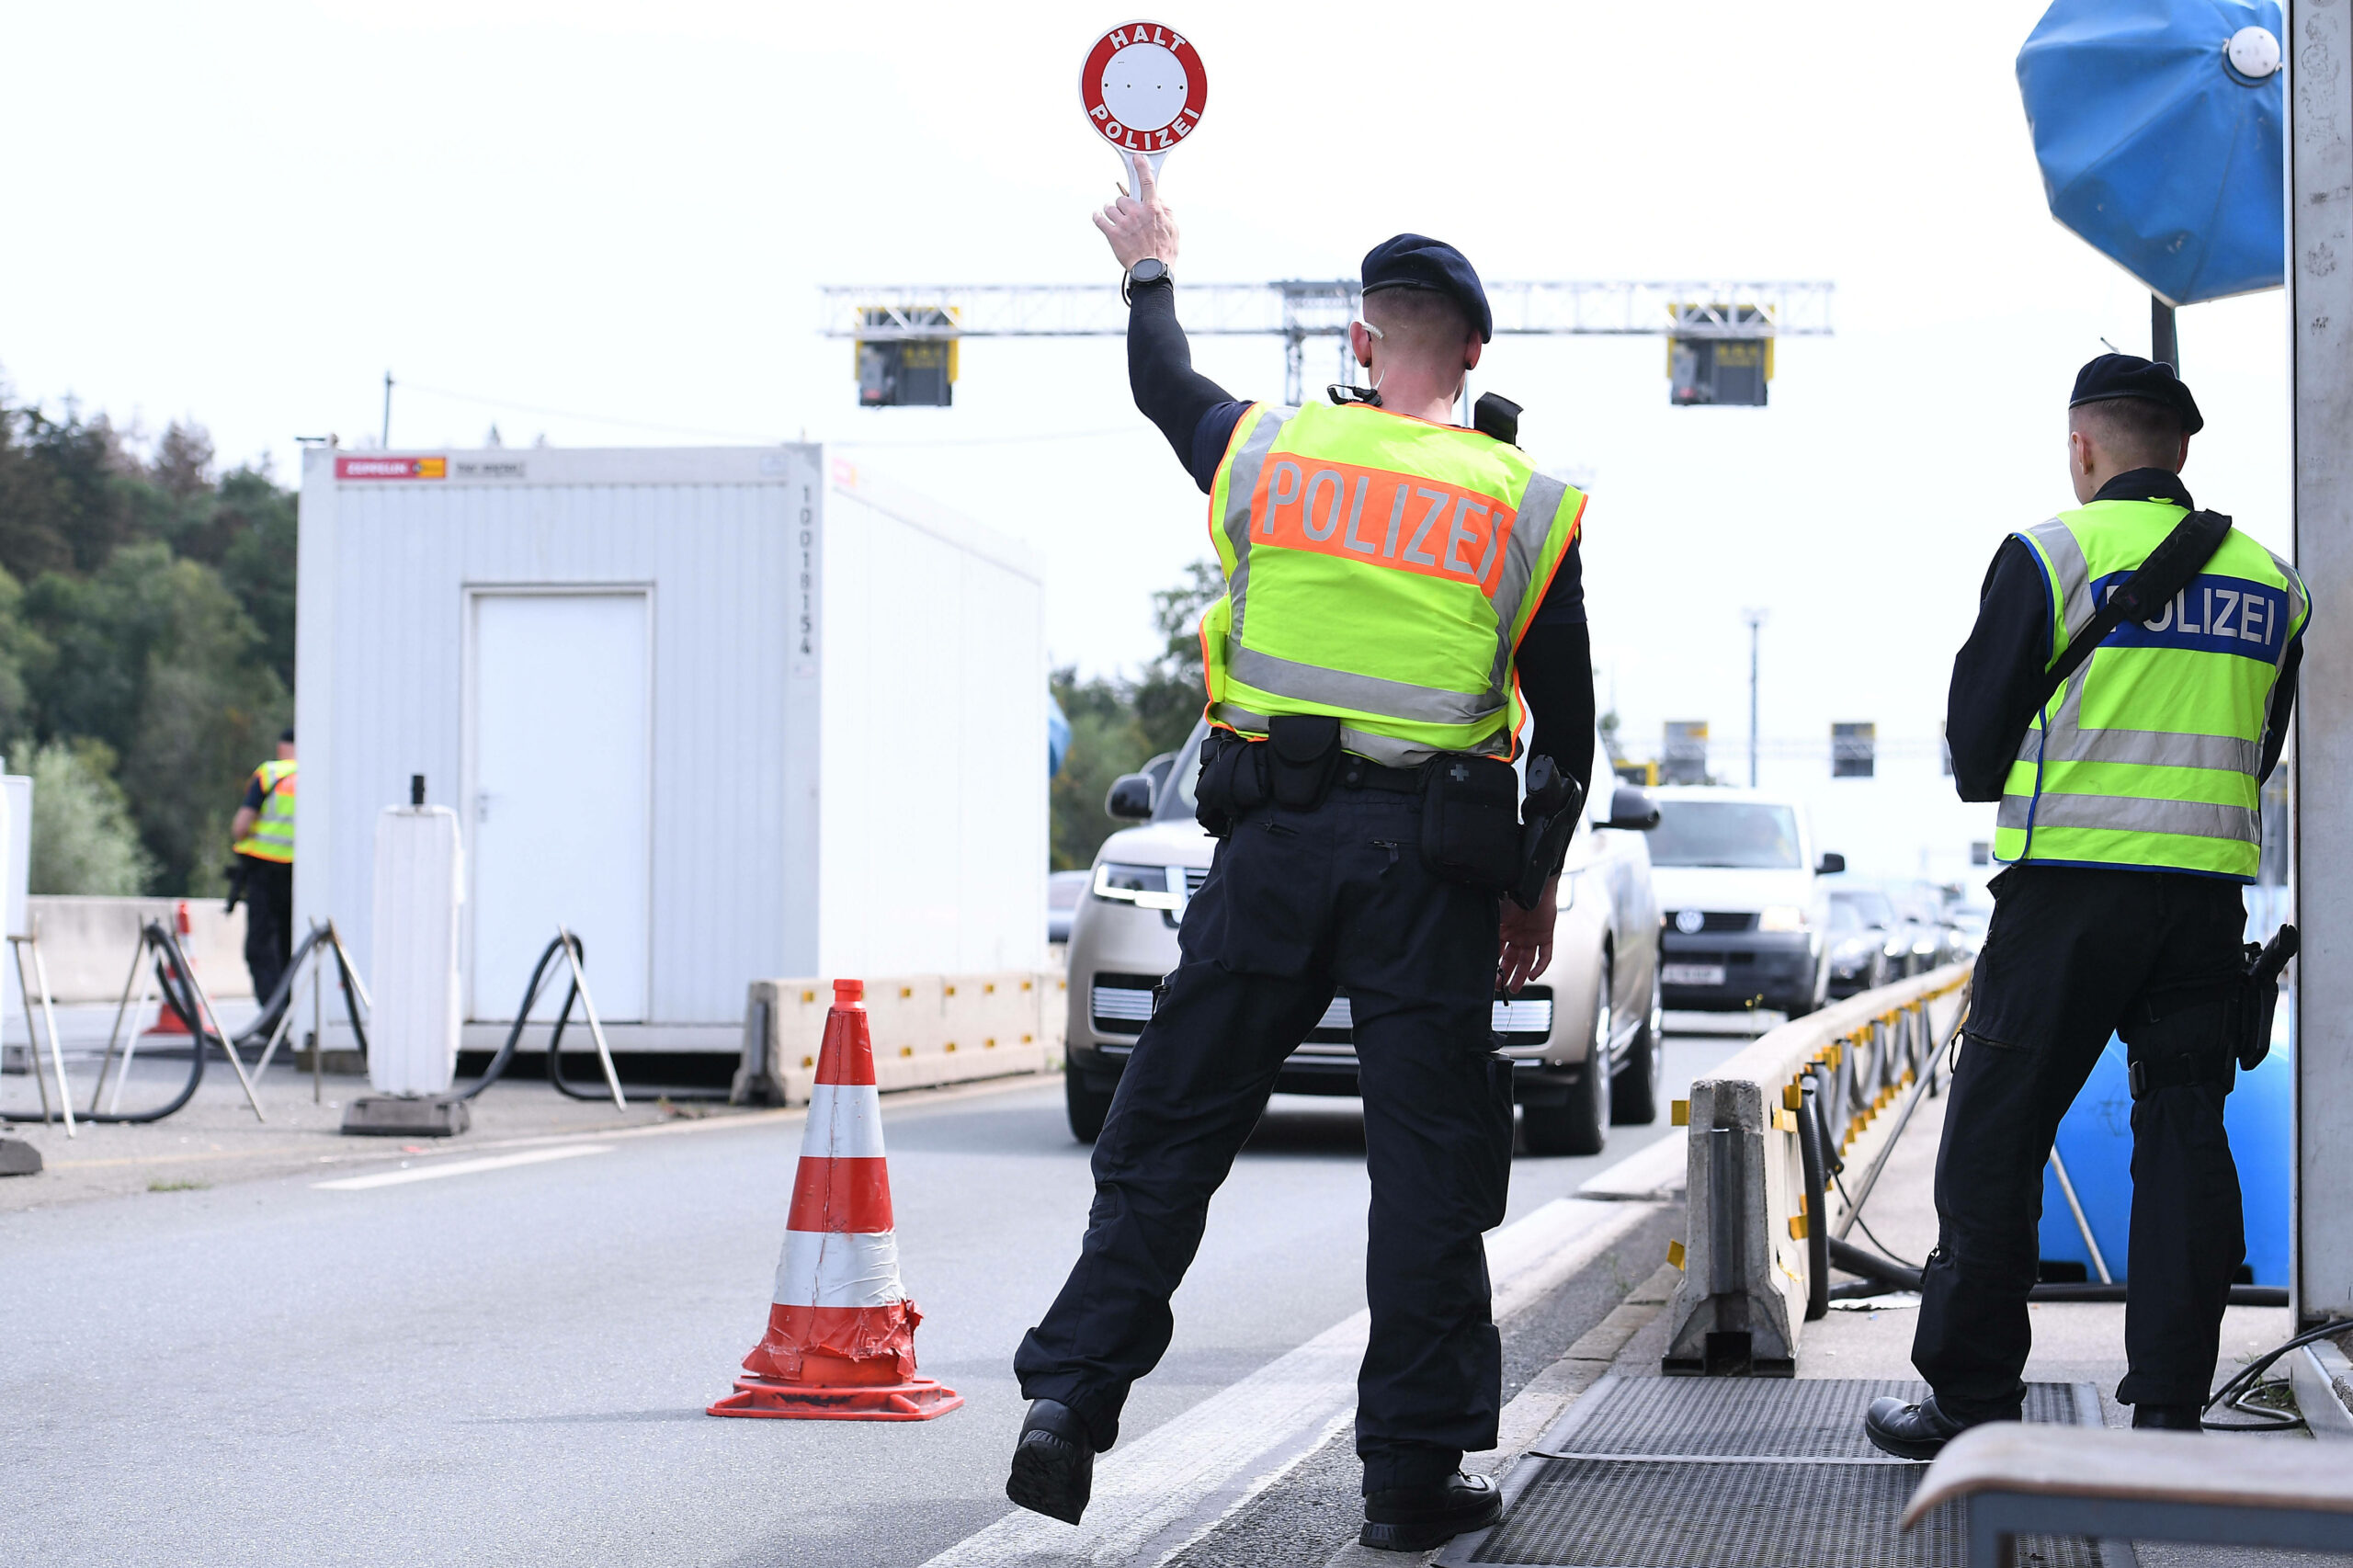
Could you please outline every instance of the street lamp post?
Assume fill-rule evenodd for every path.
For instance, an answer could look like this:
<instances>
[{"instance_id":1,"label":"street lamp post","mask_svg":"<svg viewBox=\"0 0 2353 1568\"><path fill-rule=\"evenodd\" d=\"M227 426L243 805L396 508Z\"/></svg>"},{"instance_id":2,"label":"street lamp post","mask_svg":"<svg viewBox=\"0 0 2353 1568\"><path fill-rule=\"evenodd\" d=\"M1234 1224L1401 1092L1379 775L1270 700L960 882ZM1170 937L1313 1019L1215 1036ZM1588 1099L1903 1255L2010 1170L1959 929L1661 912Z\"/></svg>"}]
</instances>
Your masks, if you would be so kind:
<instances>
[{"instance_id":1,"label":"street lamp post","mask_svg":"<svg viewBox=\"0 0 2353 1568\"><path fill-rule=\"evenodd\" d=\"M1749 681L1748 784L1753 789L1759 787L1758 713L1759 660L1760 630L1767 618L1767 610L1752 607L1742 613L1750 634L1751 653Z\"/></svg>"}]
</instances>

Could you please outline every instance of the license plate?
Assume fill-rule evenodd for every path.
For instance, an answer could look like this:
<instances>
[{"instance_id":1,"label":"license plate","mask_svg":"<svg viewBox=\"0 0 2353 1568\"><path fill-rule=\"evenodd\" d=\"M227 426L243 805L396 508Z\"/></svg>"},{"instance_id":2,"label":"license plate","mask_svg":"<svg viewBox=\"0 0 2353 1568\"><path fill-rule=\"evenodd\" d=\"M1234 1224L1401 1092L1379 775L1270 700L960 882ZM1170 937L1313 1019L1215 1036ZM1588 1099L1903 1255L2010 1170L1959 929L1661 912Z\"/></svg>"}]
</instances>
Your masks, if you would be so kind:
<instances>
[{"instance_id":1,"label":"license plate","mask_svg":"<svg viewBox=\"0 0 2353 1568\"><path fill-rule=\"evenodd\" d=\"M1670 985L1693 986L1716 986L1725 983L1726 970L1723 965L1694 964L1666 964L1662 967L1662 983Z\"/></svg>"}]
</instances>

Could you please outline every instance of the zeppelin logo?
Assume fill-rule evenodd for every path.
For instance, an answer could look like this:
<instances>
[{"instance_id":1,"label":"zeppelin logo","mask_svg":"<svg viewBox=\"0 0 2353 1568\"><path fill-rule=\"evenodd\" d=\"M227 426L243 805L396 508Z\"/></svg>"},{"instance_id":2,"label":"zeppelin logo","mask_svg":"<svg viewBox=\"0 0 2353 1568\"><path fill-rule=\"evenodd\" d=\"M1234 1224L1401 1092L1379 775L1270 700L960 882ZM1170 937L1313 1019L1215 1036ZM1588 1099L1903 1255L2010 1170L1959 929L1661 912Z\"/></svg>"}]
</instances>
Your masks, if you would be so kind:
<instances>
[{"instance_id":1,"label":"zeppelin logo","mask_svg":"<svg viewBox=\"0 0 2353 1568\"><path fill-rule=\"evenodd\" d=\"M1082 65L1082 102L1093 128L1104 140L1129 152L1164 153L1197 129L1206 102L1206 74L1192 43L1173 29L1154 22L1132 22L1101 34Z\"/></svg>"},{"instance_id":2,"label":"zeppelin logo","mask_svg":"<svg viewBox=\"0 0 2353 1568\"><path fill-rule=\"evenodd\" d=\"M340 480L379 481L391 480L440 480L448 478L448 459L444 457L392 457L343 456L336 459L336 478Z\"/></svg>"},{"instance_id":3,"label":"zeppelin logo","mask_svg":"<svg viewBox=\"0 0 2353 1568\"><path fill-rule=\"evenodd\" d=\"M1492 599L1502 574L1501 541L1508 538L1517 512L1498 498L1392 471L1278 455L1268 458L1252 502L1251 542L1255 545L1300 550L1476 585Z\"/></svg>"}]
</instances>

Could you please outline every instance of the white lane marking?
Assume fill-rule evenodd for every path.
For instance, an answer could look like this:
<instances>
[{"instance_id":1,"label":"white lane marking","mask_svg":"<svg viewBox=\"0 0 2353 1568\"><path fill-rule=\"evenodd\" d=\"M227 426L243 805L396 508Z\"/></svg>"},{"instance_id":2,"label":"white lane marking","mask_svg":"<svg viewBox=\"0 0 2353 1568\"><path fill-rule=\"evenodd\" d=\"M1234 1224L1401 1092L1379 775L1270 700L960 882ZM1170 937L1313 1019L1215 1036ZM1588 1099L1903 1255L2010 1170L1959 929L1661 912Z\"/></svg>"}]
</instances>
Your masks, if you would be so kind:
<instances>
[{"instance_id":1,"label":"white lane marking","mask_svg":"<svg viewBox=\"0 0 2353 1568\"><path fill-rule=\"evenodd\" d=\"M1099 1568L1165 1562L1273 1483L1348 1422L1353 1415L1357 1375L1368 1338L1369 1314L1363 1310L1097 1461L1086 1518L1076 1528L1019 1509L930 1560L924 1568ZM1498 1321L1528 1306L1649 1216L1649 1205L1555 1199L1486 1238Z\"/></svg>"},{"instance_id":2,"label":"white lane marking","mask_svg":"<svg viewBox=\"0 0 2353 1568\"><path fill-rule=\"evenodd\" d=\"M571 1144L530 1150L500 1156L441 1163L313 1184L314 1189L346 1191L362 1190L515 1167L611 1152L610 1144Z\"/></svg>"}]
</instances>

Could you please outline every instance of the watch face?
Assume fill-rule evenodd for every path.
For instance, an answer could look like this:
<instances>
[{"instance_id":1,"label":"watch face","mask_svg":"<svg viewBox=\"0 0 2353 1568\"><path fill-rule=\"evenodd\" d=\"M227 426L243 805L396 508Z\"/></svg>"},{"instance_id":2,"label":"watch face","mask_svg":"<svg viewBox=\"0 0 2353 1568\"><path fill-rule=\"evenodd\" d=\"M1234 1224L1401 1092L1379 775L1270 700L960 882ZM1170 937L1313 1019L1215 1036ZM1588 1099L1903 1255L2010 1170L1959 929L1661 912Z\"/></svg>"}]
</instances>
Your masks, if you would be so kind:
<instances>
[{"instance_id":1,"label":"watch face","mask_svg":"<svg viewBox=\"0 0 2353 1568\"><path fill-rule=\"evenodd\" d=\"M1164 262L1154 256L1141 259L1131 271L1130 276L1133 282L1149 284L1156 282L1166 276L1167 269Z\"/></svg>"}]
</instances>

